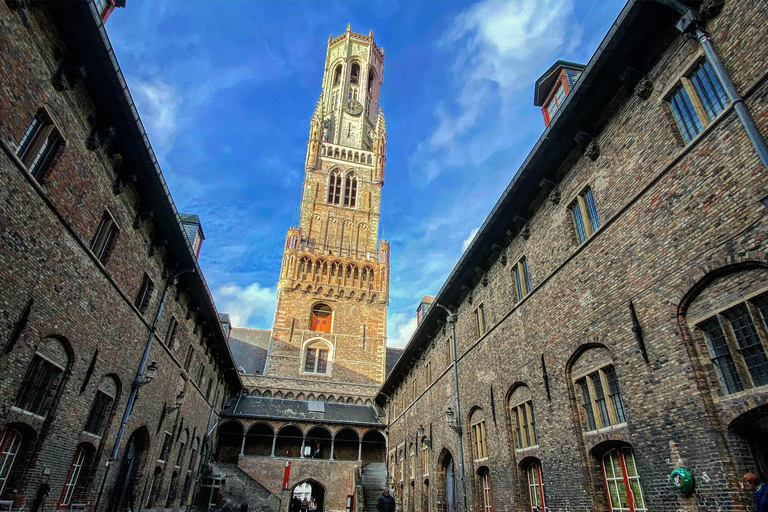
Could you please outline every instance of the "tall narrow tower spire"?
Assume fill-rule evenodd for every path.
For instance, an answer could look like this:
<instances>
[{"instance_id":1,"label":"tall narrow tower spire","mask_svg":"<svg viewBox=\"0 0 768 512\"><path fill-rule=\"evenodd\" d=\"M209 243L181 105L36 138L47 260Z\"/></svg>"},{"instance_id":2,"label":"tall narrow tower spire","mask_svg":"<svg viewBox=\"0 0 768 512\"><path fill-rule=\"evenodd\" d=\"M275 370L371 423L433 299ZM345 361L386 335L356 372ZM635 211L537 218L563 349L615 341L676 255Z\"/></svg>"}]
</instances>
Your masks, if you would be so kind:
<instances>
[{"instance_id":1,"label":"tall narrow tower spire","mask_svg":"<svg viewBox=\"0 0 768 512\"><path fill-rule=\"evenodd\" d=\"M288 230L278 290L278 301L267 373L271 376L310 379L313 387L321 386L324 380L345 383L355 389L354 394L371 397L385 377L386 349L386 323L389 271L389 243L378 239L381 192L383 181L387 137L383 111L378 107L384 56L374 41L372 31L367 35L355 33L349 25L342 35L329 38L321 93L311 118L301 204L298 225Z\"/></svg>"}]
</instances>

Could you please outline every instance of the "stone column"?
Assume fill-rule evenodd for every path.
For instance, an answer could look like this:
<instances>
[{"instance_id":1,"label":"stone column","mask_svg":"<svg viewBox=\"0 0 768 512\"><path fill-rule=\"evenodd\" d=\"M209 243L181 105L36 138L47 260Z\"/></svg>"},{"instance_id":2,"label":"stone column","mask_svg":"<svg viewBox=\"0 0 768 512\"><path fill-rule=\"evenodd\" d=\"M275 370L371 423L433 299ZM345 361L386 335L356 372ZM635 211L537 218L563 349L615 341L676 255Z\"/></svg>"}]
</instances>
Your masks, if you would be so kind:
<instances>
[{"instance_id":1,"label":"stone column","mask_svg":"<svg viewBox=\"0 0 768 512\"><path fill-rule=\"evenodd\" d=\"M277 435L277 431L275 429L273 436L273 440L271 453L271 457L274 457L275 455L276 439Z\"/></svg>"},{"instance_id":2,"label":"stone column","mask_svg":"<svg viewBox=\"0 0 768 512\"><path fill-rule=\"evenodd\" d=\"M335 440L332 436L331 444L330 459L328 460L335 460L334 457L334 450L335 444Z\"/></svg>"},{"instance_id":3,"label":"stone column","mask_svg":"<svg viewBox=\"0 0 768 512\"><path fill-rule=\"evenodd\" d=\"M362 462L362 438L360 438L359 441L358 461L358 462Z\"/></svg>"},{"instance_id":4,"label":"stone column","mask_svg":"<svg viewBox=\"0 0 768 512\"><path fill-rule=\"evenodd\" d=\"M300 451L300 458L305 458L304 455L304 450L306 442L306 436L303 436Z\"/></svg>"},{"instance_id":5,"label":"stone column","mask_svg":"<svg viewBox=\"0 0 768 512\"><path fill-rule=\"evenodd\" d=\"M240 456L244 456L244 451L247 434L247 430L243 435L241 446Z\"/></svg>"}]
</instances>

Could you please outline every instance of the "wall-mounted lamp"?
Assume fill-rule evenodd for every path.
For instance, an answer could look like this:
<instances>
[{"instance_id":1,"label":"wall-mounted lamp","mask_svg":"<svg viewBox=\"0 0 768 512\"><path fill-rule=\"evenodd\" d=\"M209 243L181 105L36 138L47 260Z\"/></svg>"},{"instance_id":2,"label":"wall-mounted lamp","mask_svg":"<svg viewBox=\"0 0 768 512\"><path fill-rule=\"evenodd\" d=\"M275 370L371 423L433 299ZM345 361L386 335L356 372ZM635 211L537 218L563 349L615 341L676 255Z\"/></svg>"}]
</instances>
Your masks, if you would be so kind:
<instances>
[{"instance_id":1,"label":"wall-mounted lamp","mask_svg":"<svg viewBox=\"0 0 768 512\"><path fill-rule=\"evenodd\" d=\"M422 445L426 446L431 447L431 439L426 436L424 427L420 424L417 430L417 438Z\"/></svg>"},{"instance_id":2,"label":"wall-mounted lamp","mask_svg":"<svg viewBox=\"0 0 768 512\"><path fill-rule=\"evenodd\" d=\"M145 373L142 380L136 383L137 387L141 387L145 385L150 383L155 377L157 373L158 369L157 362L153 361L146 369Z\"/></svg>"},{"instance_id":3,"label":"wall-mounted lamp","mask_svg":"<svg viewBox=\"0 0 768 512\"><path fill-rule=\"evenodd\" d=\"M174 406L165 406L165 412L168 413L173 412L179 409L183 404L185 400L185 391L183 390L177 395Z\"/></svg>"},{"instance_id":4,"label":"wall-mounted lamp","mask_svg":"<svg viewBox=\"0 0 768 512\"><path fill-rule=\"evenodd\" d=\"M445 419L448 426L460 435L462 435L462 430L461 426L457 425L455 421L455 413L449 407L445 414Z\"/></svg>"}]
</instances>

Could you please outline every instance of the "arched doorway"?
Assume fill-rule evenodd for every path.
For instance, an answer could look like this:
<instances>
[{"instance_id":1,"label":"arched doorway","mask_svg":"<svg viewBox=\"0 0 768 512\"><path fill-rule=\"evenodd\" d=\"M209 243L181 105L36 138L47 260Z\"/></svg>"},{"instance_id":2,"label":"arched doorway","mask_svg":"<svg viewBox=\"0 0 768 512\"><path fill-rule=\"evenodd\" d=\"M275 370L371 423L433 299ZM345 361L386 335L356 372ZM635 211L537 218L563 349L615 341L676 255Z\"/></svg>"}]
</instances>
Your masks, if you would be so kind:
<instances>
[{"instance_id":1,"label":"arched doorway","mask_svg":"<svg viewBox=\"0 0 768 512\"><path fill-rule=\"evenodd\" d=\"M319 482L309 479L298 483L292 488L292 500L299 500L300 503L305 498L309 501L315 499L317 506L317 512L324 512L325 488Z\"/></svg>"},{"instance_id":2,"label":"arched doorway","mask_svg":"<svg viewBox=\"0 0 768 512\"><path fill-rule=\"evenodd\" d=\"M109 505L109 511L116 511L128 509L136 510L140 504L134 502L134 497L137 493L135 487L138 471L144 457L143 457L149 446L149 436L145 427L141 427L132 434L129 438L118 470Z\"/></svg>"},{"instance_id":3,"label":"arched doorway","mask_svg":"<svg viewBox=\"0 0 768 512\"><path fill-rule=\"evenodd\" d=\"M768 476L768 405L764 405L740 415L730 425L733 432L748 446L748 450L741 450L746 456L747 452L752 458L744 457L746 460L741 461L743 465L743 472L749 471L758 473L764 482Z\"/></svg>"},{"instance_id":4,"label":"arched doorway","mask_svg":"<svg viewBox=\"0 0 768 512\"><path fill-rule=\"evenodd\" d=\"M457 497L456 476L454 460L450 452L443 450L439 457L439 465L441 472L440 485L438 490L440 501L440 506L439 508L441 512L458 512L457 501Z\"/></svg>"},{"instance_id":5,"label":"arched doorway","mask_svg":"<svg viewBox=\"0 0 768 512\"><path fill-rule=\"evenodd\" d=\"M361 456L363 465L373 462L385 462L386 442L384 436L378 431L373 430L368 432L363 436L362 443L362 456Z\"/></svg>"}]
</instances>

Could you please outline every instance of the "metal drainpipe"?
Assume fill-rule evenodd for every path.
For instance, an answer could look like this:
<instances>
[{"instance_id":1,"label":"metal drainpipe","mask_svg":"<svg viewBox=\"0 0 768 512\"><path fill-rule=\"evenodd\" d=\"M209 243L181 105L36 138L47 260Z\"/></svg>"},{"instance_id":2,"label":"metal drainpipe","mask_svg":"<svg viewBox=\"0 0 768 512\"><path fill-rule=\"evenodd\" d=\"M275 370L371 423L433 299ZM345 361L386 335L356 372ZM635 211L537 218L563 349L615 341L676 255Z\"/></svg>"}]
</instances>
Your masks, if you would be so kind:
<instances>
[{"instance_id":1,"label":"metal drainpipe","mask_svg":"<svg viewBox=\"0 0 768 512\"><path fill-rule=\"evenodd\" d=\"M102 496L111 465L116 460L120 445L125 432L125 428L133 408L140 387L144 372L158 324L167 298L168 291L174 284L179 276L186 273L194 273L196 269L187 269L178 272L167 279L164 287L162 296L155 315L135 378L132 384L131 390L116 439L110 456L106 463L106 466L104 474L93 510L97 510Z\"/></svg>"},{"instance_id":2,"label":"metal drainpipe","mask_svg":"<svg viewBox=\"0 0 768 512\"><path fill-rule=\"evenodd\" d=\"M764 167L768 170L768 146L759 131L751 114L744 103L743 99L738 92L710 39L709 35L704 28L703 19L698 11L689 8L677 0L645 0L649 1L655 1L674 9L683 15L675 26L683 33L687 32L694 33L705 53L707 59L721 83L738 116Z\"/></svg>"},{"instance_id":3,"label":"metal drainpipe","mask_svg":"<svg viewBox=\"0 0 768 512\"><path fill-rule=\"evenodd\" d=\"M462 486L463 502L463 508L464 512L468 512L468 502L466 481L464 467L463 429L462 428L461 418L462 418L460 405L457 363L456 328L456 316L446 307L436 302L435 306L439 307L446 311L447 315L446 321L451 324L452 329L451 338L451 343L453 355L453 362L452 360L454 383L454 395L456 411L456 423L455 427L458 437L458 453L460 478Z\"/></svg>"}]
</instances>

